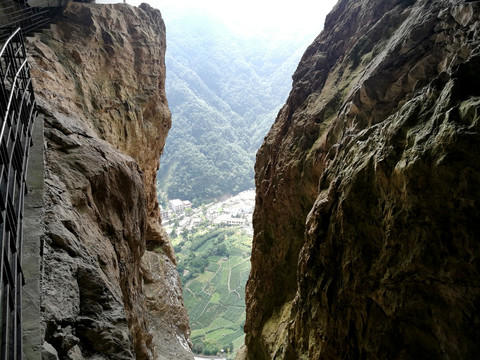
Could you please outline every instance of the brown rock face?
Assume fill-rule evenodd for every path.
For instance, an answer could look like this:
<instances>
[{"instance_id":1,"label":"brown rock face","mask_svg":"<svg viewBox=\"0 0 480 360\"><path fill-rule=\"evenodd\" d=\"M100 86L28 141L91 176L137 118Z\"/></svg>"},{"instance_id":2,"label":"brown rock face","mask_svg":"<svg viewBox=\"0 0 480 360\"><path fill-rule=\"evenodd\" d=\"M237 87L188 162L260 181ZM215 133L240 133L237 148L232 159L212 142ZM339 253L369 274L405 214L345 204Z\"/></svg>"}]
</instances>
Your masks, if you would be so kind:
<instances>
[{"instance_id":1,"label":"brown rock face","mask_svg":"<svg viewBox=\"0 0 480 360\"><path fill-rule=\"evenodd\" d=\"M468 1L340 0L326 21L325 29L307 50L295 74L292 91L257 155L256 170L257 199L254 220L255 231L252 254L252 270L247 286L246 347L237 358L245 359L474 359L480 355L480 226L480 89L480 2Z\"/></svg>"},{"instance_id":2,"label":"brown rock face","mask_svg":"<svg viewBox=\"0 0 480 360\"><path fill-rule=\"evenodd\" d=\"M45 350L50 354L56 350L60 359L193 359L188 347L189 335L188 317L183 305L180 281L175 269L176 264L171 245L161 226L155 185L158 162L171 121L164 89L165 73L165 28L160 12L144 4L137 8L126 5L105 5L72 3L66 7L56 24L42 34L30 39L29 43L36 93L45 121L45 225L42 297L42 314L45 327Z\"/></svg>"}]
</instances>

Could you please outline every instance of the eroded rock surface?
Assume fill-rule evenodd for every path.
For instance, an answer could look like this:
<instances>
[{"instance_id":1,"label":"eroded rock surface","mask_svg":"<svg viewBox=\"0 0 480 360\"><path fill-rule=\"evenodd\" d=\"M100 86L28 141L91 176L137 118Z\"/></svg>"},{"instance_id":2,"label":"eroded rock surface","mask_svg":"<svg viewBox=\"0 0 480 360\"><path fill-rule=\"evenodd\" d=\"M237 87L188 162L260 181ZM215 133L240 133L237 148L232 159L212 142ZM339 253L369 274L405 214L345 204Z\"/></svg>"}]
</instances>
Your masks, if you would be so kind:
<instances>
[{"instance_id":1,"label":"eroded rock surface","mask_svg":"<svg viewBox=\"0 0 480 360\"><path fill-rule=\"evenodd\" d=\"M63 359L194 359L188 347L190 331L181 293L181 285L175 269L176 261L169 241L161 226L155 183L158 162L171 121L164 89L165 73L165 28L160 12L145 4L139 6L81 4L70 2L52 28L29 39L33 79L40 108L45 118L45 224L42 296L42 313L45 331L45 356Z\"/></svg>"},{"instance_id":2,"label":"eroded rock surface","mask_svg":"<svg viewBox=\"0 0 480 360\"><path fill-rule=\"evenodd\" d=\"M480 90L480 1L340 0L326 21L325 29L307 50L293 78L293 89L257 155L256 170L257 191L251 273L247 286L246 348L238 355L239 359L474 359L480 355L480 226Z\"/></svg>"}]
</instances>

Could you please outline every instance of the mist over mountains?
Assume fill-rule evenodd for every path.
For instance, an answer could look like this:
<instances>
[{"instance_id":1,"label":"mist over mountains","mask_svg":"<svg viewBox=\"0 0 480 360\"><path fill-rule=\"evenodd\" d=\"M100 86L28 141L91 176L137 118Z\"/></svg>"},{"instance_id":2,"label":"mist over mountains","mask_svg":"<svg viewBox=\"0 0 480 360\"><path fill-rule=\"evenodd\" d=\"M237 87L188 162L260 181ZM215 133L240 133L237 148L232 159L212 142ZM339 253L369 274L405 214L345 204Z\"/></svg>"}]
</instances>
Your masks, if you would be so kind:
<instances>
[{"instance_id":1,"label":"mist over mountains","mask_svg":"<svg viewBox=\"0 0 480 360\"><path fill-rule=\"evenodd\" d=\"M217 197L234 194L253 187L253 166L256 152L291 87L291 77L303 52L313 36L296 37L278 33L261 34L256 36L244 35L232 30L219 20L201 11L192 9L166 18L167 26L167 76L166 87L169 104L172 114L172 128L168 136L158 175L159 187L164 197L188 199L197 203Z\"/></svg>"}]
</instances>

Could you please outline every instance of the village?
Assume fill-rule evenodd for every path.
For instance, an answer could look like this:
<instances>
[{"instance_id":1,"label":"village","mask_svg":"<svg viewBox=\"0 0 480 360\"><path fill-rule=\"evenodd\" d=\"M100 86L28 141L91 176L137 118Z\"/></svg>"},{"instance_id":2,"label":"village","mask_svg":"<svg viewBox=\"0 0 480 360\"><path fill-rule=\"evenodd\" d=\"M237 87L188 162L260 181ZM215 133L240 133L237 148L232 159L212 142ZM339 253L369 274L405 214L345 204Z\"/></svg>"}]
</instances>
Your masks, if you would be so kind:
<instances>
[{"instance_id":1,"label":"village","mask_svg":"<svg viewBox=\"0 0 480 360\"><path fill-rule=\"evenodd\" d=\"M248 235L253 235L252 218L255 201L255 191L252 189L240 193L223 201L215 202L210 203L197 208L192 208L191 202L187 200L174 199L169 201L167 210L161 206L162 223L170 236L174 230L177 236L186 230L189 231L203 223L207 223L211 226L217 225L228 226L236 226L243 227Z\"/></svg>"}]
</instances>

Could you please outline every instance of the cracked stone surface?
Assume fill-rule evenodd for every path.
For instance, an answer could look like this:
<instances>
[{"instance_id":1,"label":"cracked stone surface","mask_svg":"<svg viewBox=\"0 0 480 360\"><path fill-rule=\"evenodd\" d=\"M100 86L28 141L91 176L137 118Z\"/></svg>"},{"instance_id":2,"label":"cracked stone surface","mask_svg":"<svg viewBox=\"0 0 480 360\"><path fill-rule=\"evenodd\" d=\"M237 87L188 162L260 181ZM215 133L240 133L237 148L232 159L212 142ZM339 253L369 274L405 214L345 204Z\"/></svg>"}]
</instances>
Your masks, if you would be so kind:
<instances>
[{"instance_id":1,"label":"cracked stone surface","mask_svg":"<svg viewBox=\"0 0 480 360\"><path fill-rule=\"evenodd\" d=\"M176 262L172 247L162 227L156 195L156 172L171 120L164 89L165 75L165 28L160 12L145 4L140 6L83 4L70 2L51 28L28 39L28 44L37 99L45 122L44 138L45 144L45 224L43 250L43 269L41 309L45 338L44 354L49 358L70 359L159 359L168 354L176 354L175 359L194 359L190 349L183 347L179 338L188 344L190 332L187 314L183 304L180 280L175 270ZM155 257L163 259L148 265L148 274L144 269L149 259ZM152 277L156 279L153 289L150 281Z\"/></svg>"},{"instance_id":2,"label":"cracked stone surface","mask_svg":"<svg viewBox=\"0 0 480 360\"><path fill-rule=\"evenodd\" d=\"M247 313L246 346L238 355L238 359L468 359L479 357L480 263L480 161L480 93L478 89L480 57L480 3L475 1L340 0L326 20L325 28L306 51L293 78L293 88L257 155L256 170L257 189L251 271L246 290Z\"/></svg>"}]
</instances>

